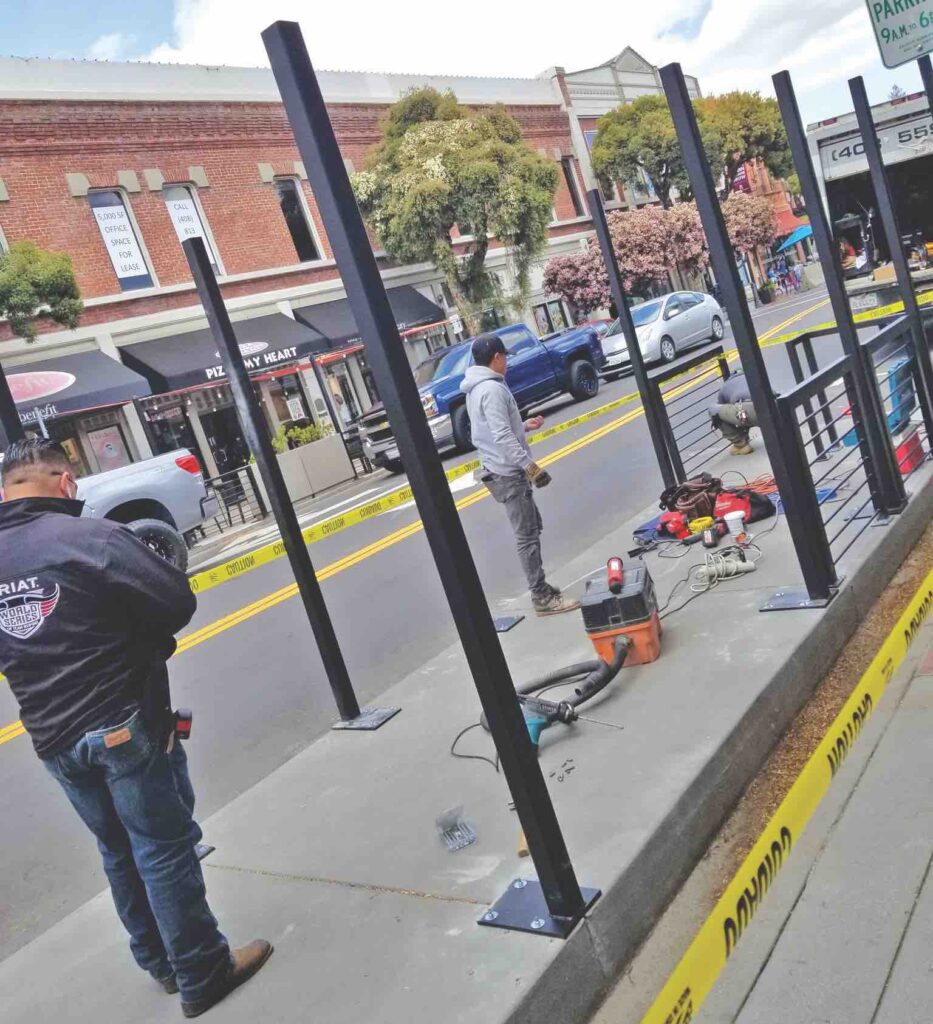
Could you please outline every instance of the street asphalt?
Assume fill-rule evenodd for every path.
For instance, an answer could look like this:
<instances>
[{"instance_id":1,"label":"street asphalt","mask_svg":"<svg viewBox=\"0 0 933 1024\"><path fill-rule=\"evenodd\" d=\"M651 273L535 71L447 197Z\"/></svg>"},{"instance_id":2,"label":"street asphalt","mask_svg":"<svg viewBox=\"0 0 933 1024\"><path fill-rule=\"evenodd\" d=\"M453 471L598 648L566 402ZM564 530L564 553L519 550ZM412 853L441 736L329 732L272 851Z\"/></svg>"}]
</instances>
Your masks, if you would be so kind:
<instances>
[{"instance_id":1,"label":"street asphalt","mask_svg":"<svg viewBox=\"0 0 933 1024\"><path fill-rule=\"evenodd\" d=\"M238 620L179 653L171 664L174 701L195 708L194 734L188 749L202 817L220 808L319 737L337 717L301 602L279 594L259 610L249 606L286 588L293 580L287 561L282 558L203 594L189 634L238 612ZM310 550L360 702L369 702L455 641L455 630L424 535L419 531L398 540L392 535L418 521L411 506L372 519L312 545ZM0 797L4 839L0 849L0 959L6 957L106 886L95 845L35 756L25 735L5 742L0 730L0 764L4 781ZM580 443L549 466L554 483L538 496L545 524L544 557L552 582L565 586L572 582L561 571L576 555L653 501L662 488L643 419L634 403L542 442L535 451L539 458ZM455 498L477 495L477 501L462 511L462 520L493 609L522 598L524 588L511 534L502 511L468 477L454 484ZM798 330L831 318L823 289L794 296L755 314L759 333ZM596 399L580 405L561 400L539 410L552 425L634 390L630 378L604 385ZM790 379L786 354L777 346L765 350L773 385L780 390ZM0 692L0 729L19 718L14 700L5 685ZM624 421L608 432L591 436L616 420ZM365 479L358 483L360 494L374 486ZM380 490L404 480L380 481ZM825 359L838 344L829 340Z\"/></svg>"}]
</instances>

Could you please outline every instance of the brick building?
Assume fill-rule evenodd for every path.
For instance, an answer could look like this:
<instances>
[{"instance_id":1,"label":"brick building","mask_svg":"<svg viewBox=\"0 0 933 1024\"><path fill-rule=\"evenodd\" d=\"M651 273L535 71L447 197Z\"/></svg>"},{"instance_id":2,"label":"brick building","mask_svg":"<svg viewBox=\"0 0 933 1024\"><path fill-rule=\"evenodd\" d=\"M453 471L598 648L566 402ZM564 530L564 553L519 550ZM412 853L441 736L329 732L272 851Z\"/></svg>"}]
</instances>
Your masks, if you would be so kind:
<instances>
[{"instance_id":1,"label":"brick building","mask_svg":"<svg viewBox=\"0 0 933 1024\"><path fill-rule=\"evenodd\" d=\"M377 399L323 227L271 74L267 69L11 59L0 60L0 246L24 239L71 255L86 309L79 328L70 332L44 322L37 341L27 345L0 322L0 354L24 419L64 441L83 472L94 472L179 446L195 449L209 475L234 468L248 457L179 242L188 233L205 237L272 431L297 420L324 421L362 413ZM380 121L389 105L414 86L453 90L461 102L477 108L504 101L531 146L562 166L547 250L535 271L528 321L543 331L562 327L569 312L540 290L541 269L549 256L578 249L592 230L582 195L592 175L563 71L531 79L450 78L322 72L321 83L342 152L351 170L380 138ZM455 339L456 312L439 274L429 265L395 266L376 252L413 362ZM486 263L510 292L507 254L494 243Z\"/></svg>"}]
</instances>

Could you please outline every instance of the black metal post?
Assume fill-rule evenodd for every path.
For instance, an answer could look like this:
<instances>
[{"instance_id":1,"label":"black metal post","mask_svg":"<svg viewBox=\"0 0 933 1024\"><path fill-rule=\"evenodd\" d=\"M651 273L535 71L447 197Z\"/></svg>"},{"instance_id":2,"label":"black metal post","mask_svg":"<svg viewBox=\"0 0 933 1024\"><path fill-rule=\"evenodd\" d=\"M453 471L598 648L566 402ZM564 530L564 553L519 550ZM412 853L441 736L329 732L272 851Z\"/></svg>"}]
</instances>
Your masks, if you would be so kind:
<instances>
[{"instance_id":1,"label":"black metal post","mask_svg":"<svg viewBox=\"0 0 933 1024\"><path fill-rule=\"evenodd\" d=\"M520 707L469 546L424 413L418 391L308 53L298 23L279 21L261 33L313 192L386 410L489 727L492 734L540 882L515 883L481 922L565 937L599 894L597 890L581 890ZM507 905L512 897L525 900L521 908Z\"/></svg>"},{"instance_id":2,"label":"black metal post","mask_svg":"<svg viewBox=\"0 0 933 1024\"><path fill-rule=\"evenodd\" d=\"M886 515L897 513L906 506L907 499L902 476L898 469L896 456L886 425L884 409L870 357L860 344L831 227L822 200L791 78L788 72L782 70L772 78L811 224L843 350L850 357L856 401L866 428L858 435L862 456L874 468L869 487L876 510Z\"/></svg>"},{"instance_id":3,"label":"black metal post","mask_svg":"<svg viewBox=\"0 0 933 1024\"><path fill-rule=\"evenodd\" d=\"M598 188L587 191L587 199L607 273L611 293L619 315L622 332L625 338L635 380L641 397L646 420L665 488L674 487L679 481L664 436L662 418L666 417L666 411L657 407L658 395L648 386L645 366L611 238L602 198Z\"/></svg>"},{"instance_id":4,"label":"black metal post","mask_svg":"<svg viewBox=\"0 0 933 1024\"><path fill-rule=\"evenodd\" d=\"M778 489L782 497L786 518L807 590L794 607L824 607L834 596L838 583L831 553L824 537L820 539L807 515L807 509L796 498L805 483L791 474L801 475L799 459L789 463L786 457L777 406L735 261L712 176L705 154L691 101L680 65L675 63L661 69L660 74L707 239L712 263L729 313L732 330Z\"/></svg>"},{"instance_id":5,"label":"black metal post","mask_svg":"<svg viewBox=\"0 0 933 1024\"><path fill-rule=\"evenodd\" d=\"M918 395L924 414L928 435L933 445L933 367L907 259L902 242L893 194L881 152L863 79L856 77L848 81L882 224L914 341L917 375Z\"/></svg>"},{"instance_id":6,"label":"black metal post","mask_svg":"<svg viewBox=\"0 0 933 1024\"><path fill-rule=\"evenodd\" d=\"M361 710L354 692L338 641L279 465L228 314L203 239L194 237L185 240L182 245L215 341L219 347L242 430L262 476L281 535L341 719L333 728L368 730L377 728L398 712L398 708Z\"/></svg>"},{"instance_id":7,"label":"black metal post","mask_svg":"<svg viewBox=\"0 0 933 1024\"><path fill-rule=\"evenodd\" d=\"M25 437L25 433L10 390L2 365L0 365L0 450L4 449L10 444Z\"/></svg>"},{"instance_id":8,"label":"black metal post","mask_svg":"<svg viewBox=\"0 0 933 1024\"><path fill-rule=\"evenodd\" d=\"M927 95L929 107L933 114L933 63L929 54L925 54L918 59L918 64L924 89Z\"/></svg>"}]
</instances>

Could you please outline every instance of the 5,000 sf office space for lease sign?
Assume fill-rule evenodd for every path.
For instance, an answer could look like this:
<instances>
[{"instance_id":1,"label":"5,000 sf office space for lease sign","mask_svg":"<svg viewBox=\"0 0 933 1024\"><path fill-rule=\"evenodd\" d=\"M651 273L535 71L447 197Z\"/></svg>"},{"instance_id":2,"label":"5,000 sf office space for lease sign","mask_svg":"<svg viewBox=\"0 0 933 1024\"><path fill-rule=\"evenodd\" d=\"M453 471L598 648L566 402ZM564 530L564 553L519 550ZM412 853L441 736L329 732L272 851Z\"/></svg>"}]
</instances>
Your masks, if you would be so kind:
<instances>
[{"instance_id":1,"label":"5,000 sf office space for lease sign","mask_svg":"<svg viewBox=\"0 0 933 1024\"><path fill-rule=\"evenodd\" d=\"M883 63L887 68L894 68L917 58L933 50L933 0L866 0Z\"/></svg>"}]
</instances>

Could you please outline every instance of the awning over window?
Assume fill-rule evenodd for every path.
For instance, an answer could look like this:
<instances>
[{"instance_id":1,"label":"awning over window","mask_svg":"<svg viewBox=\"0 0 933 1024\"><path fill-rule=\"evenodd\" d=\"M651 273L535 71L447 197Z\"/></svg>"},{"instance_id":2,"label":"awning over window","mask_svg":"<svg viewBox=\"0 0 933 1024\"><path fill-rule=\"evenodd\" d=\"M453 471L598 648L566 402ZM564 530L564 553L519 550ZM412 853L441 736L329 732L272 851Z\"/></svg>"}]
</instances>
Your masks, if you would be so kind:
<instances>
[{"instance_id":1,"label":"awning over window","mask_svg":"<svg viewBox=\"0 0 933 1024\"><path fill-rule=\"evenodd\" d=\"M40 415L45 421L76 412L117 405L149 395L151 390L147 381L115 359L98 350L17 366L5 366L6 376L22 422L26 424L36 423Z\"/></svg>"},{"instance_id":2,"label":"awning over window","mask_svg":"<svg viewBox=\"0 0 933 1024\"><path fill-rule=\"evenodd\" d=\"M812 228L808 223L794 230L777 249L776 252L780 253L809 237L813 234Z\"/></svg>"},{"instance_id":3,"label":"awning over window","mask_svg":"<svg viewBox=\"0 0 933 1024\"><path fill-rule=\"evenodd\" d=\"M335 348L362 340L347 298L324 303L296 306L294 312L297 319L318 331L329 340L331 347ZM386 290L398 327L402 330L446 320L446 315L442 309L411 286L402 286Z\"/></svg>"},{"instance_id":4,"label":"awning over window","mask_svg":"<svg viewBox=\"0 0 933 1024\"><path fill-rule=\"evenodd\" d=\"M125 364L144 376L150 383L154 393L164 393L224 381L226 377L218 347L209 328L134 344L120 349ZM232 323L249 373L268 372L329 348L327 339L313 329L280 313Z\"/></svg>"}]
</instances>

